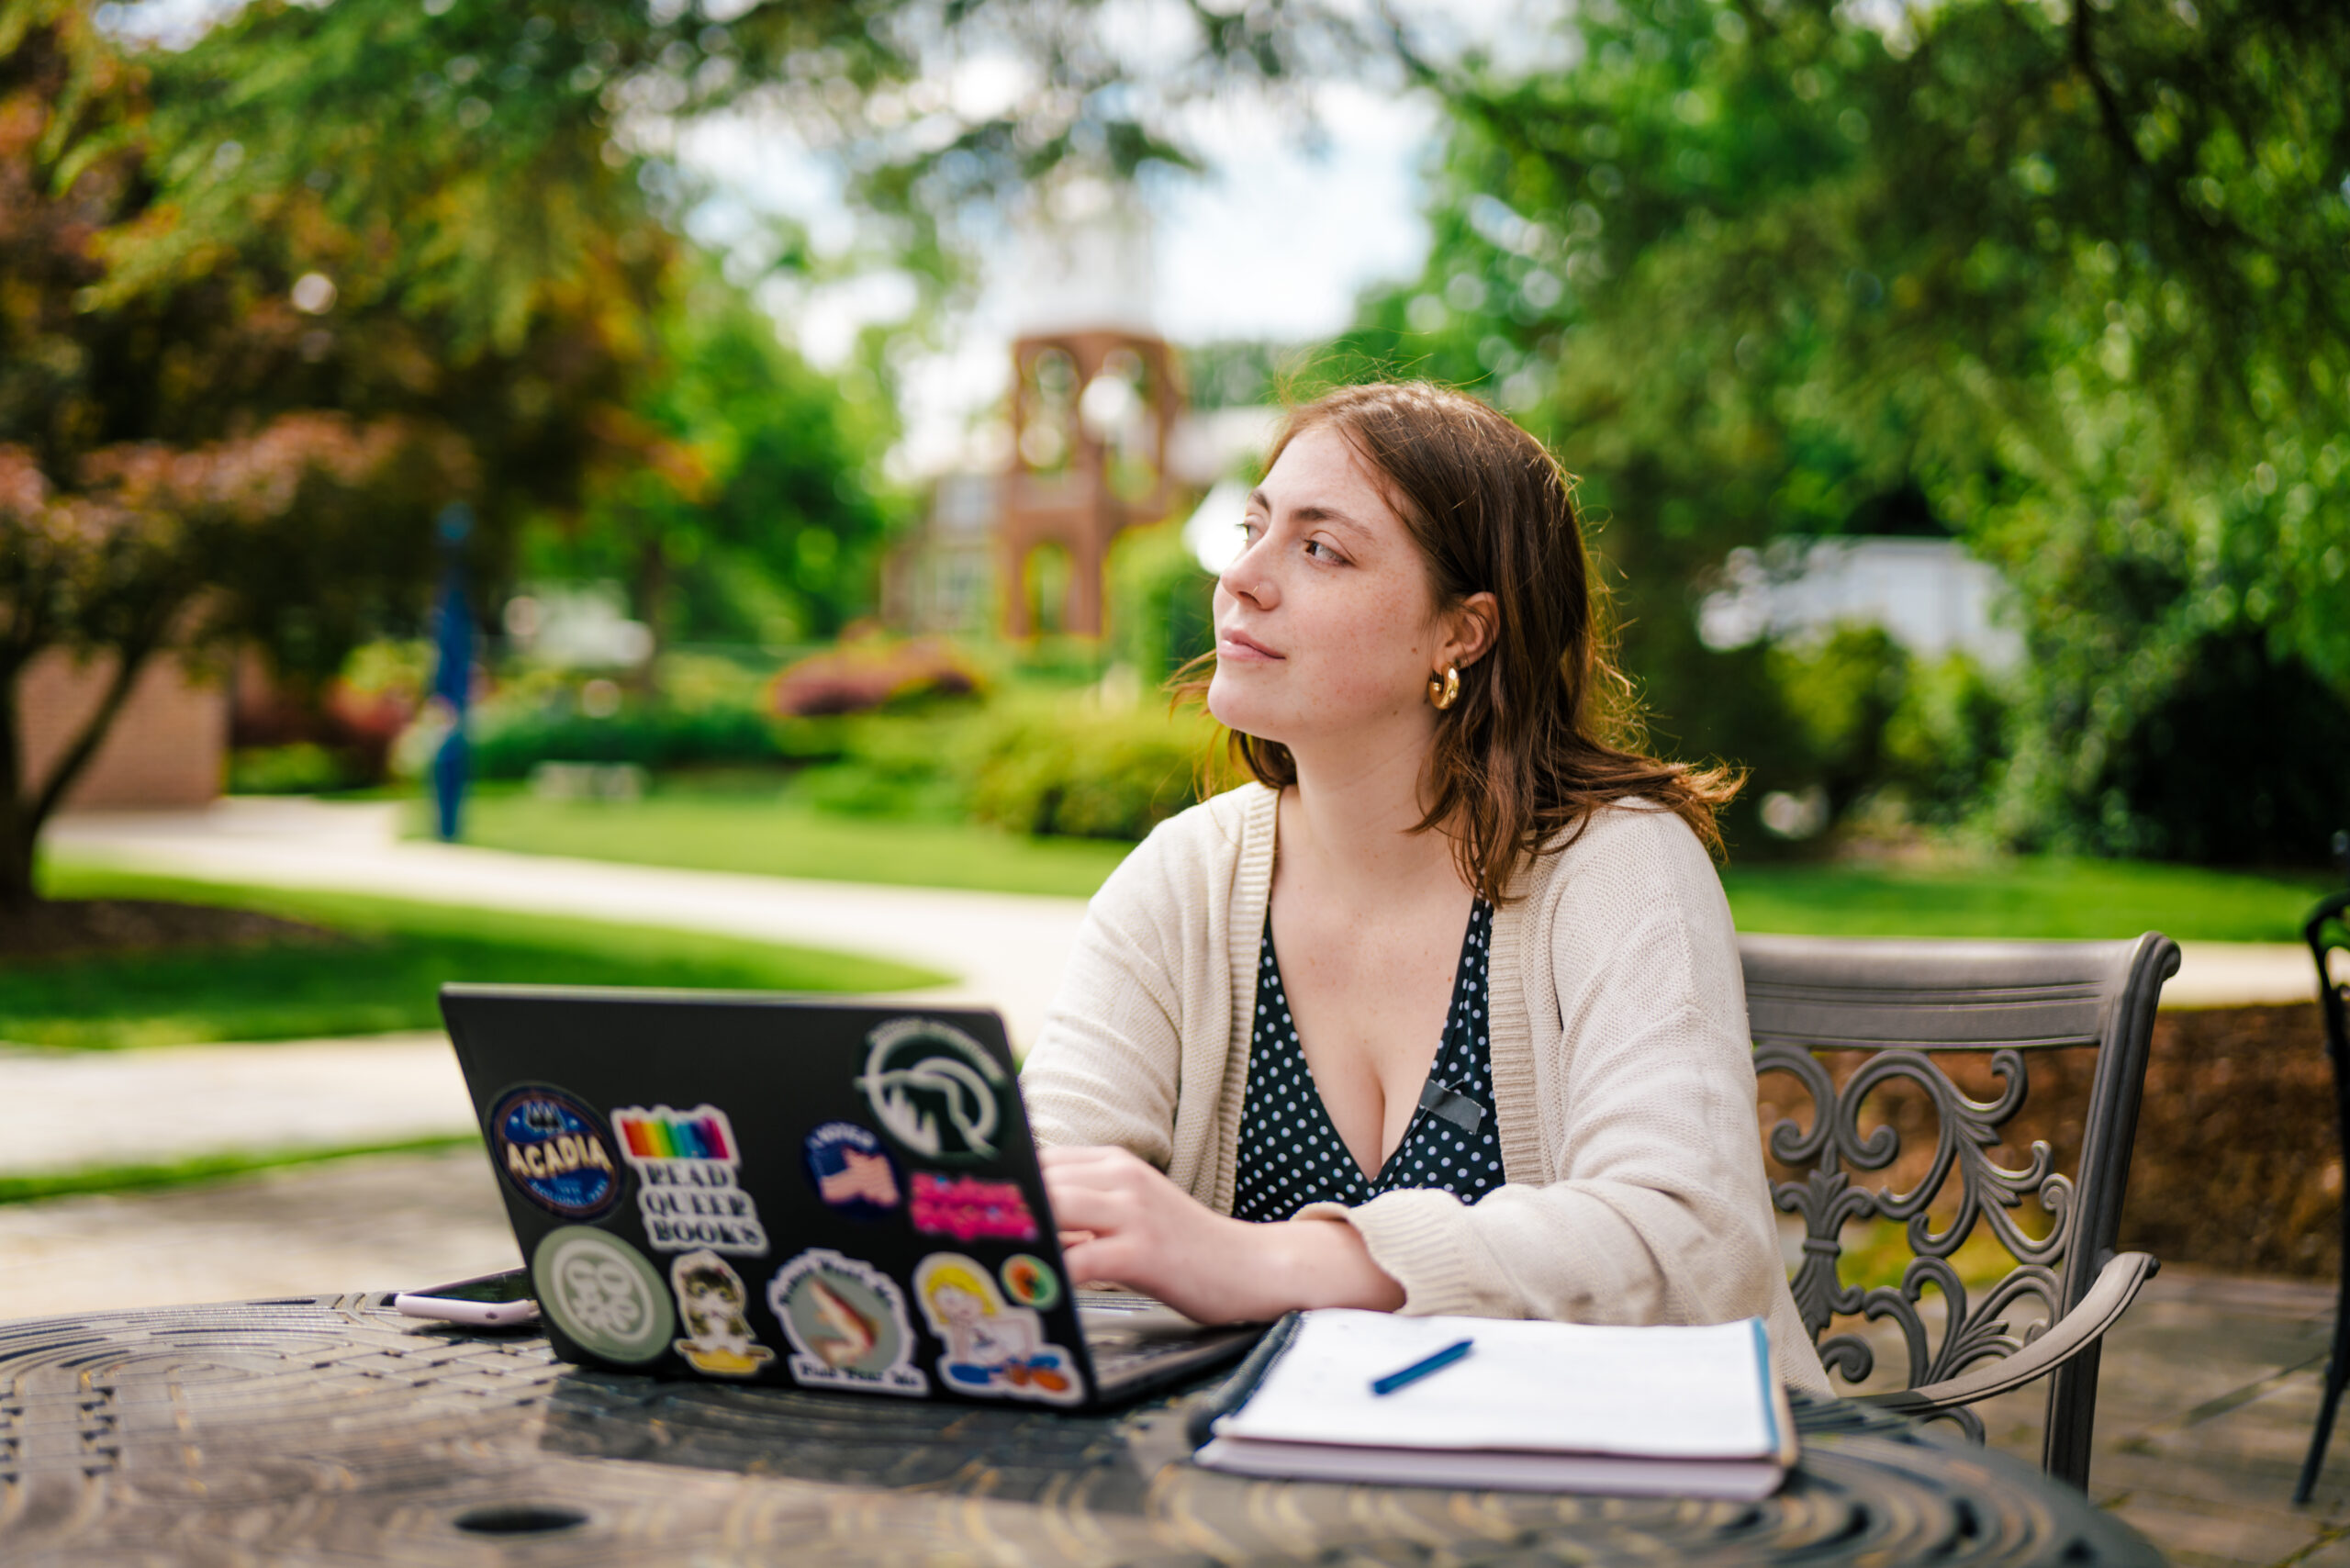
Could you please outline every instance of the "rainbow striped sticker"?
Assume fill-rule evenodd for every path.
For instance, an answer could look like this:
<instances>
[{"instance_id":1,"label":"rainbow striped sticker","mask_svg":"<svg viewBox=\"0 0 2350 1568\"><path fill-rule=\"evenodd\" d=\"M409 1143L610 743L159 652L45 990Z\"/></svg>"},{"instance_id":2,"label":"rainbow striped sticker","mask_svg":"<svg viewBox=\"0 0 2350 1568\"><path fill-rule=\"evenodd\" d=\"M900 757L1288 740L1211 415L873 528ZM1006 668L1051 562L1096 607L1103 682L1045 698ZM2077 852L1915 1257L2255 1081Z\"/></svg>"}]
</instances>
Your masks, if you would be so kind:
<instances>
[{"instance_id":1,"label":"rainbow striped sticker","mask_svg":"<svg viewBox=\"0 0 2350 1568\"><path fill-rule=\"evenodd\" d=\"M770 1246L752 1197L738 1185L740 1148L725 1113L706 1103L683 1112L666 1105L619 1107L612 1112L612 1125L621 1155L639 1176L637 1197L648 1244L657 1251L678 1252L699 1249L741 1255L765 1255Z\"/></svg>"}]
</instances>

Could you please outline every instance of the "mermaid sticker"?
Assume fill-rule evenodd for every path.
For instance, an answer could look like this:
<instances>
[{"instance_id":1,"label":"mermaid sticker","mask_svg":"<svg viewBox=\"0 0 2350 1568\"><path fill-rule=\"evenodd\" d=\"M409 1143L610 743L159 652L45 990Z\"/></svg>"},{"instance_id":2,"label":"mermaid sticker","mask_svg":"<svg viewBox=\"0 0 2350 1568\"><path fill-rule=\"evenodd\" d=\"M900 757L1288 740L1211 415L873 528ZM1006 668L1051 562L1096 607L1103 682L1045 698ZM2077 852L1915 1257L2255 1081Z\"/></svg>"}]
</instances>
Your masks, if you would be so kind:
<instances>
[{"instance_id":1,"label":"mermaid sticker","mask_svg":"<svg viewBox=\"0 0 2350 1568\"><path fill-rule=\"evenodd\" d=\"M1064 1348L1046 1342L1039 1313L1006 1304L988 1269L965 1255L942 1252L927 1256L915 1269L914 1290L923 1316L946 1347L936 1367L946 1386L968 1394L1075 1406L1085 1393L1072 1356Z\"/></svg>"}]
</instances>

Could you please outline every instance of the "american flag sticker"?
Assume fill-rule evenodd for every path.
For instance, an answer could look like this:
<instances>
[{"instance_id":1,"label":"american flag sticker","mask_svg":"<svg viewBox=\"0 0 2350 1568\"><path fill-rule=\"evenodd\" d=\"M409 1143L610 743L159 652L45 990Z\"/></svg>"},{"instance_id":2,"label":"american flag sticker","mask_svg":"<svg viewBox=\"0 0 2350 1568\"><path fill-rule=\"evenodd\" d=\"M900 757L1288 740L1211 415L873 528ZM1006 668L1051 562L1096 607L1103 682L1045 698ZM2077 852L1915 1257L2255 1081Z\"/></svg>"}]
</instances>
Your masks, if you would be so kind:
<instances>
[{"instance_id":1,"label":"american flag sticker","mask_svg":"<svg viewBox=\"0 0 2350 1568\"><path fill-rule=\"evenodd\" d=\"M902 1181L896 1163L877 1134L857 1123L834 1121L819 1125L807 1135L804 1145L806 1169L821 1202L852 1218L873 1220L899 1209L902 1200Z\"/></svg>"}]
</instances>

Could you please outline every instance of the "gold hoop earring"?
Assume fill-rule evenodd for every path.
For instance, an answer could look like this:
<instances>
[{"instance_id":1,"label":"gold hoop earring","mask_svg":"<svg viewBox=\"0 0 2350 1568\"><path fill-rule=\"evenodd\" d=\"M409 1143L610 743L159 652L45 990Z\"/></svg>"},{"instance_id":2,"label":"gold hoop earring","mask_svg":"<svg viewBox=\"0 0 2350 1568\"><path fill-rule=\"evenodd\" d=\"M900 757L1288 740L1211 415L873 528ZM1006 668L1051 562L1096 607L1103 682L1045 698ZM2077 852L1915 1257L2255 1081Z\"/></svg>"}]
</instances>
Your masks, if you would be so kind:
<instances>
[{"instance_id":1,"label":"gold hoop earring","mask_svg":"<svg viewBox=\"0 0 2350 1568\"><path fill-rule=\"evenodd\" d=\"M1441 676L1431 675L1428 684L1428 699L1432 706L1440 711L1448 711L1453 707L1460 695L1460 684L1459 666L1449 666Z\"/></svg>"}]
</instances>

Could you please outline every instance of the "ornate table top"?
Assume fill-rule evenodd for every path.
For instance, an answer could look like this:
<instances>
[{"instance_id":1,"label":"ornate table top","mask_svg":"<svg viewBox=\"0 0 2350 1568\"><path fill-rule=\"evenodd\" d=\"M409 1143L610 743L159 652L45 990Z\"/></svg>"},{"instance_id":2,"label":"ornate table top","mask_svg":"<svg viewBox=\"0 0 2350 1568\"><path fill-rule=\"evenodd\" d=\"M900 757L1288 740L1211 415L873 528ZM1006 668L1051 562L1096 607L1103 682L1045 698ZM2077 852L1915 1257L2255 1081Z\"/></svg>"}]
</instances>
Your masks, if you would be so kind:
<instances>
[{"instance_id":1,"label":"ornate table top","mask_svg":"<svg viewBox=\"0 0 2350 1568\"><path fill-rule=\"evenodd\" d=\"M2150 1547L2074 1493L2015 1462L1844 1402L1802 1408L1803 1463L1778 1496L1754 1504L1269 1483L1209 1473L1188 1464L1181 1409L1161 1403L1107 1418L609 1376L560 1364L537 1336L479 1335L397 1316L378 1294L189 1307L0 1326L0 1557L14 1567L127 1563L659 1563L1277 1564L1753 1562L2160 1563Z\"/></svg>"}]
</instances>

